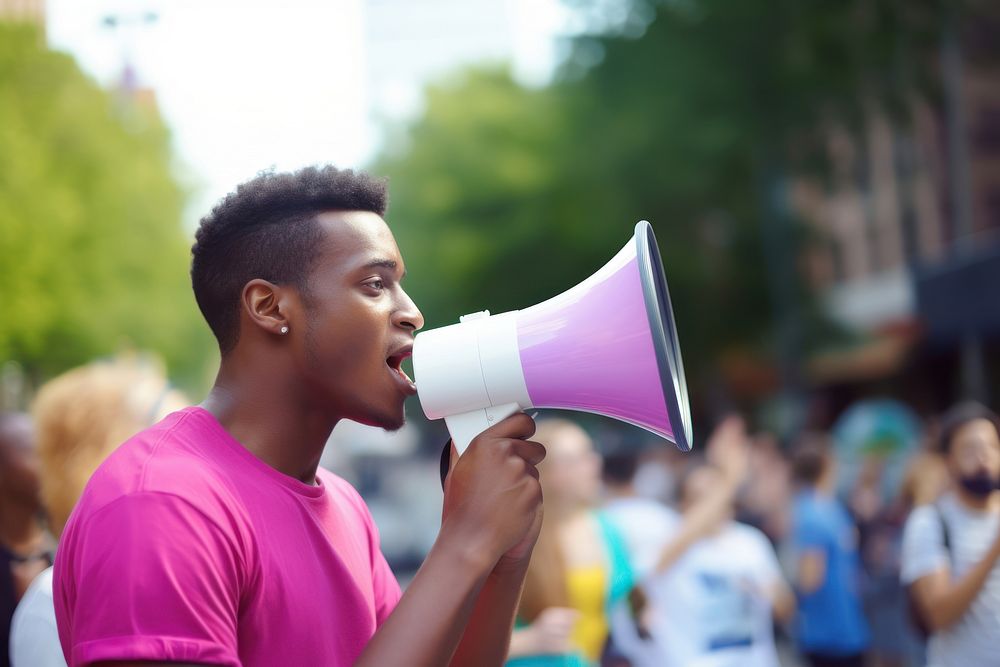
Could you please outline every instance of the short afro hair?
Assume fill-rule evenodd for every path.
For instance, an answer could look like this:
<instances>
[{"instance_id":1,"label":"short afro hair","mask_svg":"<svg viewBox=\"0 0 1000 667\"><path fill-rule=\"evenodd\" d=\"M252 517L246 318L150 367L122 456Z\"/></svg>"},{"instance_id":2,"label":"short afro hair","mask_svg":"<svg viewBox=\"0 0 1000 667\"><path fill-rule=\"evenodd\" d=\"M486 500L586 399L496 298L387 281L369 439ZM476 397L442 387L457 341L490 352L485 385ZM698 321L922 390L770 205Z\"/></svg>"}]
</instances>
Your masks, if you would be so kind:
<instances>
[{"instance_id":1,"label":"short afro hair","mask_svg":"<svg viewBox=\"0 0 1000 667\"><path fill-rule=\"evenodd\" d=\"M332 166L310 166L291 173L264 172L239 186L222 200L201 220L192 249L191 280L198 306L218 341L221 353L226 354L234 348L239 338L239 301L244 286L253 279L264 279L276 284L291 284L307 294L306 280L319 251L321 230L314 222L317 215L326 211L367 211L383 216L387 205L386 183L365 173L338 169Z\"/></svg>"}]
</instances>

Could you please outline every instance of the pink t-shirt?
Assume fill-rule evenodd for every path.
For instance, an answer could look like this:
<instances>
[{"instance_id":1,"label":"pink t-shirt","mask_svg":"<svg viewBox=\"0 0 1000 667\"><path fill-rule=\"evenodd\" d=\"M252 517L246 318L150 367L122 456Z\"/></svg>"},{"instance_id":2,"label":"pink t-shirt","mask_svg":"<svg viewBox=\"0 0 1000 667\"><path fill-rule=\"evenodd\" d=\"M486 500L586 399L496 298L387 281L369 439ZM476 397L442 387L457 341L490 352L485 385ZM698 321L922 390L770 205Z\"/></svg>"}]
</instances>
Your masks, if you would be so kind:
<instances>
[{"instance_id":1,"label":"pink t-shirt","mask_svg":"<svg viewBox=\"0 0 1000 667\"><path fill-rule=\"evenodd\" d=\"M104 660L160 660L237 666L316 665L351 665L400 599L401 591L380 550L377 530L362 499L348 483L321 468L314 487L278 472L245 450L207 411L194 406L171 415L119 447L93 475L65 530L55 562L54 595L60 642L71 667Z\"/></svg>"}]
</instances>

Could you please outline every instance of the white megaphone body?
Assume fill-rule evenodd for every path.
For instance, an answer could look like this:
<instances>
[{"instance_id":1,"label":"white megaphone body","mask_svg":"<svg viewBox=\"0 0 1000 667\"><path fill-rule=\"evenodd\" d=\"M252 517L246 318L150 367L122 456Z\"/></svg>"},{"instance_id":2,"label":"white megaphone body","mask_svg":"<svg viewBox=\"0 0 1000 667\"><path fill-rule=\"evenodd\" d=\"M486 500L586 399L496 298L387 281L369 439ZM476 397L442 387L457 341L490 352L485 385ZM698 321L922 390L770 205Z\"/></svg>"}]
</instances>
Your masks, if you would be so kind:
<instances>
[{"instance_id":1,"label":"white megaphone body","mask_svg":"<svg viewBox=\"0 0 1000 667\"><path fill-rule=\"evenodd\" d=\"M692 435L687 389L665 276L652 228L647 221L637 223L634 236L601 270L568 291L527 309L490 316L489 311L463 316L460 323L417 334L413 350L413 365L420 403L428 419L444 418L457 450L462 454L475 436L517 411L533 408L569 409L600 414L639 426L674 443L682 452L691 449Z\"/></svg>"}]
</instances>

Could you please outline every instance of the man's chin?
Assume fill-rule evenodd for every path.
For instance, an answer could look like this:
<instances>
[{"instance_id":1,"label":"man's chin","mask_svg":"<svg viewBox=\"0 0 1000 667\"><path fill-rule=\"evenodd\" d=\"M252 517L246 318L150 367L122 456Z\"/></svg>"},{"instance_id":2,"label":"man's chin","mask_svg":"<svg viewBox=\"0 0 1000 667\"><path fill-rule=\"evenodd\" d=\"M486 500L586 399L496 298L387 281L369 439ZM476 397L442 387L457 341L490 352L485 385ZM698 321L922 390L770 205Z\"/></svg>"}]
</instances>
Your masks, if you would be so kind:
<instances>
[{"instance_id":1,"label":"man's chin","mask_svg":"<svg viewBox=\"0 0 1000 667\"><path fill-rule=\"evenodd\" d=\"M385 422L378 424L382 429L388 432L395 432L400 430L405 424L405 415L399 418L390 422Z\"/></svg>"},{"instance_id":2,"label":"man's chin","mask_svg":"<svg viewBox=\"0 0 1000 667\"><path fill-rule=\"evenodd\" d=\"M352 420L366 425L383 429L388 432L394 432L400 430L405 424L405 414L401 413L397 415L377 414L370 414L366 415L362 418L356 418Z\"/></svg>"}]
</instances>

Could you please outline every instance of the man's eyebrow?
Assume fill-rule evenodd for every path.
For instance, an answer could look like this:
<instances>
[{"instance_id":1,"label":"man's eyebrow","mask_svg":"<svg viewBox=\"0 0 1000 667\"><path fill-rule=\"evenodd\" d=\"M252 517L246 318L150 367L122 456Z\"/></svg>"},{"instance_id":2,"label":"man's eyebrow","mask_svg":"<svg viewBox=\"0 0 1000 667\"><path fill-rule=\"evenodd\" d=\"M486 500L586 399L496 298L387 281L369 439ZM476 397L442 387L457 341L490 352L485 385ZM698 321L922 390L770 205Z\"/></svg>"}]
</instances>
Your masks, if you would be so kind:
<instances>
[{"instance_id":1,"label":"man's eyebrow","mask_svg":"<svg viewBox=\"0 0 1000 667\"><path fill-rule=\"evenodd\" d=\"M367 263L363 268L365 269L380 268L385 268L395 270L398 268L398 264L395 260L385 259L377 259ZM406 271L404 270L402 276L406 277Z\"/></svg>"}]
</instances>

